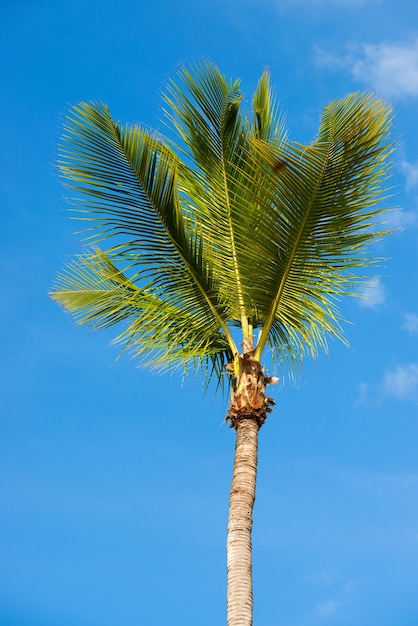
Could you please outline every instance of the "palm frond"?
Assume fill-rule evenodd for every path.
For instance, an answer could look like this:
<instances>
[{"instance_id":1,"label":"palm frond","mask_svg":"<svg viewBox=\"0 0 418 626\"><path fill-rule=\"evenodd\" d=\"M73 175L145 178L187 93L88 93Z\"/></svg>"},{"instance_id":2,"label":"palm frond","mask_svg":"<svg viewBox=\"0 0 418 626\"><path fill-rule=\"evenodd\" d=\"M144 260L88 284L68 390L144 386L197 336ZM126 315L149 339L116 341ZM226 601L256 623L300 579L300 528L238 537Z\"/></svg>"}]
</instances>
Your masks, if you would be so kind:
<instances>
[{"instance_id":1,"label":"palm frond","mask_svg":"<svg viewBox=\"0 0 418 626\"><path fill-rule=\"evenodd\" d=\"M228 313L229 317L240 321L243 328L244 336L248 334L248 315L247 311L249 303L245 301L241 282L243 273L238 262L235 239L235 227L233 215L234 193L234 177L237 171L234 162L241 157L242 147L246 141L240 108L242 97L238 81L228 81L213 64L205 62L190 69L183 68L179 73L180 84L171 83L165 99L171 110L167 114L185 145L192 163L195 177L200 183L198 196L187 189L186 194L191 206L191 212L201 209L203 234L214 269L218 276L223 275L223 282L219 284L222 299L228 299L230 303ZM193 191L197 190L195 185Z\"/></svg>"},{"instance_id":2,"label":"palm frond","mask_svg":"<svg viewBox=\"0 0 418 626\"><path fill-rule=\"evenodd\" d=\"M325 109L317 139L309 146L287 143L280 151L265 142L254 140L255 145L272 169L278 157L283 158L286 164L279 176L272 174L270 185L266 185L276 197L275 204L280 213L280 219L276 220L276 228L272 227L271 235L277 246L276 260L272 260L278 271L271 285L275 293L274 298L261 296L260 309L269 306L256 354L261 355L273 323L280 323L288 329L291 324L295 329L302 324L309 333L303 340L315 355L318 345L324 345L326 333L341 337L336 299L353 292L357 278L353 270L375 262L367 254L368 244L386 233L372 228L379 220L383 210L377 206L385 193L385 181L388 175L389 157L392 150L388 137L391 119L391 109L381 101L367 94L354 94L344 99L334 101ZM271 204L271 195L267 192L266 202Z\"/></svg>"},{"instance_id":3,"label":"palm frond","mask_svg":"<svg viewBox=\"0 0 418 626\"><path fill-rule=\"evenodd\" d=\"M151 284L140 288L118 269L104 252L97 248L89 252L79 255L57 276L50 296L73 316L77 324L86 324L95 330L108 328L123 322L124 328L115 339L115 343L121 345L123 350L127 349L142 361L159 369L166 367L187 367L192 363L196 369L207 361L218 372L232 357L228 341L219 329L210 325L200 311L194 311L186 307L176 306Z\"/></svg>"},{"instance_id":4,"label":"palm frond","mask_svg":"<svg viewBox=\"0 0 418 626\"><path fill-rule=\"evenodd\" d=\"M272 93L270 75L267 71L264 71L259 80L254 94L252 103L253 121L252 135L267 142L280 143L283 138L284 126L284 122L278 108L275 95Z\"/></svg>"},{"instance_id":5,"label":"palm frond","mask_svg":"<svg viewBox=\"0 0 418 626\"><path fill-rule=\"evenodd\" d=\"M198 222L194 216L184 214L179 198L178 181L179 160L160 138L136 126L121 126L113 120L107 107L100 104L83 104L73 109L66 125L60 164L61 171L70 186L82 195L78 200L82 207L79 211L83 219L93 223L93 241L116 241L107 253L113 261L128 264L132 271L139 267L141 280L152 280L155 288L164 289L175 304L181 301L191 309L199 311L213 327L221 327L233 351L235 347L225 321L225 305L221 302L212 286L214 281L209 261L202 257L201 234Z\"/></svg>"}]
</instances>

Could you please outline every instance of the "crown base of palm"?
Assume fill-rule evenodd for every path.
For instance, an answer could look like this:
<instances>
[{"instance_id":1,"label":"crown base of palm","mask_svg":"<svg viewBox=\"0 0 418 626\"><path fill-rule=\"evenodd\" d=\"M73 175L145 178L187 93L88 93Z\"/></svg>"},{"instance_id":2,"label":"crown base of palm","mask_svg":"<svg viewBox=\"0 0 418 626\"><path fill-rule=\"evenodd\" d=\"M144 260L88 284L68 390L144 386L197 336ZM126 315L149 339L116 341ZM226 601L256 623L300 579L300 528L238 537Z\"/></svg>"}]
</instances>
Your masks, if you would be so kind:
<instances>
[{"instance_id":1,"label":"crown base of palm","mask_svg":"<svg viewBox=\"0 0 418 626\"><path fill-rule=\"evenodd\" d=\"M272 407L275 403L274 399L266 394L266 385L275 383L277 379L265 375L262 367L259 361L254 358L254 350L236 356L234 363L229 364L228 368L234 378L234 387L231 391L230 403L225 421L229 423L231 427L236 430L240 421L250 419L256 421L259 428L263 425L267 418L268 413L272 413ZM234 375L233 371L238 369L238 374Z\"/></svg>"}]
</instances>

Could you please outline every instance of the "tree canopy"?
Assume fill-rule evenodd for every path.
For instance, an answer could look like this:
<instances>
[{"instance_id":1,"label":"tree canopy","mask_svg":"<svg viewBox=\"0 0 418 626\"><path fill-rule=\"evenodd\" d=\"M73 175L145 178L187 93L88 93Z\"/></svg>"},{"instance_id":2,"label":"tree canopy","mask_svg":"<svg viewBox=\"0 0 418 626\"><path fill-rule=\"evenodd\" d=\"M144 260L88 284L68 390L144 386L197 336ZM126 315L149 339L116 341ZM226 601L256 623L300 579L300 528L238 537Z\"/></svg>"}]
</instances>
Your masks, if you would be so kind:
<instances>
[{"instance_id":1,"label":"tree canopy","mask_svg":"<svg viewBox=\"0 0 418 626\"><path fill-rule=\"evenodd\" d=\"M261 75L250 106L245 103L239 81L227 79L213 63L205 62L179 69L177 79L169 83L164 97L166 117L174 133L168 137L140 126L115 122L104 103L82 103L72 108L66 121L58 166L68 186L75 190L73 209L88 228L87 247L57 275L51 294L78 322L99 329L123 323L115 341L154 368L201 368L205 378L215 374L217 378L242 350L240 342L253 341L254 358L259 361L266 346L276 362L299 361L306 353L315 356L330 335L343 339L338 302L341 296L357 294L362 272L355 271L374 262L367 245L383 235L381 213L392 148L389 137L392 113L389 106L371 94L356 93L331 102L322 112L318 134L308 146L289 139L267 72Z\"/></svg>"}]
</instances>

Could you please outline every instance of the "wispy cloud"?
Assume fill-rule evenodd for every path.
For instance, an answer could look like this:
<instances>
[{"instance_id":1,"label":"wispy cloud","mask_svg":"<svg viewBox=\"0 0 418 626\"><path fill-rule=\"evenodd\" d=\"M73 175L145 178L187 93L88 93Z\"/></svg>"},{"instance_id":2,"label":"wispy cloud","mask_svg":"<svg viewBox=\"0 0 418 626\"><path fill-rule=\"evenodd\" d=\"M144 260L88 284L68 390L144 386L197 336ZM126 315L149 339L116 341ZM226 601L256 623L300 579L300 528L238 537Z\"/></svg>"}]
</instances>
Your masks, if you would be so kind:
<instances>
[{"instance_id":1,"label":"wispy cloud","mask_svg":"<svg viewBox=\"0 0 418 626\"><path fill-rule=\"evenodd\" d=\"M389 228L394 229L399 229L403 230L407 226L411 227L416 225L418 221L418 216L416 212L412 211L408 211L401 209L396 209L398 210L389 211L386 216L386 222Z\"/></svg>"},{"instance_id":2,"label":"wispy cloud","mask_svg":"<svg viewBox=\"0 0 418 626\"><path fill-rule=\"evenodd\" d=\"M406 179L406 190L409 191L418 184L418 163L413 163L409 162L404 158L400 163L401 172L405 175Z\"/></svg>"},{"instance_id":3,"label":"wispy cloud","mask_svg":"<svg viewBox=\"0 0 418 626\"><path fill-rule=\"evenodd\" d=\"M370 385L364 382L361 382L358 388L358 394L356 399L354 403L356 407L357 406L364 406L370 404Z\"/></svg>"},{"instance_id":4,"label":"wispy cloud","mask_svg":"<svg viewBox=\"0 0 418 626\"><path fill-rule=\"evenodd\" d=\"M323 617L331 617L341 612L342 607L347 604L350 595L355 588L355 581L351 579L347 579L342 588L340 585L340 590L335 593L334 597L322 602L319 602L316 607L316 614ZM334 581L334 577L327 573L323 573L327 575L325 581L326 585ZM321 578L320 580L321 584L323 582Z\"/></svg>"},{"instance_id":5,"label":"wispy cloud","mask_svg":"<svg viewBox=\"0 0 418 626\"><path fill-rule=\"evenodd\" d=\"M383 389L387 394L399 399L409 398L413 398L417 396L418 388L418 364L414 363L404 365L399 365L393 370L386 372L383 382Z\"/></svg>"},{"instance_id":6,"label":"wispy cloud","mask_svg":"<svg viewBox=\"0 0 418 626\"><path fill-rule=\"evenodd\" d=\"M326 66L332 69L345 69L350 72L354 79L386 97L391 98L418 97L418 39L409 44L395 44L384 42L376 44L351 44L344 53L340 55L316 49L316 63L321 66Z\"/></svg>"},{"instance_id":7,"label":"wispy cloud","mask_svg":"<svg viewBox=\"0 0 418 626\"><path fill-rule=\"evenodd\" d=\"M418 363L411 363L403 365L398 365L393 368L386 371L381 379L380 383L370 384L363 381L358 387L357 397L354 402L354 406L366 406L377 407L381 406L385 399L392 398L398 400L409 400L414 402L418 402Z\"/></svg>"},{"instance_id":8,"label":"wispy cloud","mask_svg":"<svg viewBox=\"0 0 418 626\"><path fill-rule=\"evenodd\" d=\"M415 41L411 46L384 43L373 45L366 44L362 46L362 54L352 66L352 73L355 78L364 83L370 83L375 90L389 97L418 96L418 41Z\"/></svg>"},{"instance_id":9,"label":"wispy cloud","mask_svg":"<svg viewBox=\"0 0 418 626\"><path fill-rule=\"evenodd\" d=\"M323 603L319 603L317 607L317 614L321 616L332 616L336 615L340 607L340 603L336 600L332 599L328 601Z\"/></svg>"},{"instance_id":10,"label":"wispy cloud","mask_svg":"<svg viewBox=\"0 0 418 626\"><path fill-rule=\"evenodd\" d=\"M361 299L359 300L360 304L364 307L371 308L377 308L384 303L385 299L385 290L383 284L379 278L373 278L366 283L364 287L360 293Z\"/></svg>"},{"instance_id":11,"label":"wispy cloud","mask_svg":"<svg viewBox=\"0 0 418 626\"><path fill-rule=\"evenodd\" d=\"M418 316L414 313L406 313L403 315L404 321L402 325L402 328L411 334L418 334Z\"/></svg>"}]
</instances>

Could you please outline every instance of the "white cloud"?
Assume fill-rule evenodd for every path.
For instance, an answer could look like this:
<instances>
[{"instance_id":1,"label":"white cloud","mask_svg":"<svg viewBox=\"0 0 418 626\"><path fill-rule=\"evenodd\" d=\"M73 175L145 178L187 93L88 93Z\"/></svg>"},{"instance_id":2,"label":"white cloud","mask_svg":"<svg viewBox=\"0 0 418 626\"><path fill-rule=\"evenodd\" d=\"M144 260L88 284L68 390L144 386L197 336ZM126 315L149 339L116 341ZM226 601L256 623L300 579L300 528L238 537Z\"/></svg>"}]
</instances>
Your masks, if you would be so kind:
<instances>
[{"instance_id":1,"label":"white cloud","mask_svg":"<svg viewBox=\"0 0 418 626\"><path fill-rule=\"evenodd\" d=\"M414 313L406 313L403 315L404 321L403 325L402 323L402 328L406 330L408 333L413 334L417 334L418 332L418 316Z\"/></svg>"},{"instance_id":2,"label":"white cloud","mask_svg":"<svg viewBox=\"0 0 418 626\"><path fill-rule=\"evenodd\" d=\"M359 385L357 398L354 402L354 406L364 406L379 407L389 396L398 400L411 400L418 403L418 363L412 363L404 365L399 365L390 370L387 370L379 384L371 385L363 382Z\"/></svg>"},{"instance_id":3,"label":"white cloud","mask_svg":"<svg viewBox=\"0 0 418 626\"><path fill-rule=\"evenodd\" d=\"M346 583L343 590L344 594L347 594L352 593L355 588L356 588L357 584L355 580L349 579Z\"/></svg>"},{"instance_id":4,"label":"white cloud","mask_svg":"<svg viewBox=\"0 0 418 626\"><path fill-rule=\"evenodd\" d=\"M366 383L362 382L359 386L357 399L355 401L355 406L363 406L369 404L370 400L370 386Z\"/></svg>"},{"instance_id":5,"label":"white cloud","mask_svg":"<svg viewBox=\"0 0 418 626\"><path fill-rule=\"evenodd\" d=\"M402 209L398 209L389 211L386 216L386 222L389 228L394 229L403 229L408 226L412 226L416 224L418 220L418 217L416 213L412 211L406 211Z\"/></svg>"},{"instance_id":6,"label":"white cloud","mask_svg":"<svg viewBox=\"0 0 418 626\"><path fill-rule=\"evenodd\" d=\"M316 49L316 61L318 65L336 69L346 69L351 73L355 80L364 84L375 91L388 98L418 97L418 39L410 44L392 44L385 42L377 44L355 44L350 46L345 54L337 55Z\"/></svg>"},{"instance_id":7,"label":"white cloud","mask_svg":"<svg viewBox=\"0 0 418 626\"><path fill-rule=\"evenodd\" d=\"M311 576L313 580L317 585L324 586L329 586L336 581L336 577L335 574L333 574L325 570L324 570L320 572L317 572Z\"/></svg>"},{"instance_id":8,"label":"white cloud","mask_svg":"<svg viewBox=\"0 0 418 626\"><path fill-rule=\"evenodd\" d=\"M334 616L338 613L346 606L349 601L349 597L356 587L356 581L351 579L347 579L341 588L341 581L339 585L341 591L334 593L334 597L324 602L319 602L316 606L316 614L323 617L330 617ZM323 572L316 577L316 582L323 586L323 585L327 586L332 585L336 582L336 576L331 574L328 572Z\"/></svg>"},{"instance_id":9,"label":"white cloud","mask_svg":"<svg viewBox=\"0 0 418 626\"><path fill-rule=\"evenodd\" d=\"M409 191L418 184L418 163L411 163L404 159L400 163L400 168L402 172L406 178L406 187L407 191Z\"/></svg>"},{"instance_id":10,"label":"white cloud","mask_svg":"<svg viewBox=\"0 0 418 626\"><path fill-rule=\"evenodd\" d=\"M369 84L377 91L388 97L395 97L418 96L418 40L411 45L397 45L385 43L374 45L364 44L361 48L361 55L352 65L351 72L357 80Z\"/></svg>"},{"instance_id":11,"label":"white cloud","mask_svg":"<svg viewBox=\"0 0 418 626\"><path fill-rule=\"evenodd\" d=\"M398 366L393 370L386 373L384 377L383 385L384 391L388 394L400 399L417 395L418 389L418 364L413 363L403 366Z\"/></svg>"},{"instance_id":12,"label":"white cloud","mask_svg":"<svg viewBox=\"0 0 418 626\"><path fill-rule=\"evenodd\" d=\"M379 278L373 278L367 282L362 290L359 295L361 296L360 303L363 306L369 308L377 308L384 303L385 299L385 290L383 284Z\"/></svg>"},{"instance_id":13,"label":"white cloud","mask_svg":"<svg viewBox=\"0 0 418 626\"><path fill-rule=\"evenodd\" d=\"M318 604L317 609L317 614L323 616L331 616L335 615L338 611L340 606L340 603L336 600L329 600L329 601L322 603Z\"/></svg>"}]
</instances>

